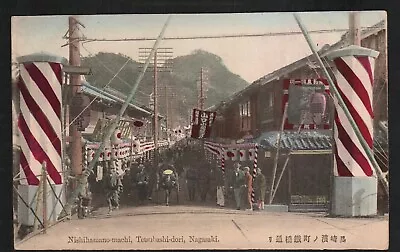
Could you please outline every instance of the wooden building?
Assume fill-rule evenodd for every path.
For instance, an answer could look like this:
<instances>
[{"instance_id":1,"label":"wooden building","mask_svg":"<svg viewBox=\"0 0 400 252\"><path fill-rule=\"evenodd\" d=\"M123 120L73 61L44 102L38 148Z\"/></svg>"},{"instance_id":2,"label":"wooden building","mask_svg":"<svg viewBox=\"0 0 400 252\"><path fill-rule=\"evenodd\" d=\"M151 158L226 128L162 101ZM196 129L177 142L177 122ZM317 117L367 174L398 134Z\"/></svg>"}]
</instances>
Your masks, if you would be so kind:
<instances>
[{"instance_id":1,"label":"wooden building","mask_svg":"<svg viewBox=\"0 0 400 252\"><path fill-rule=\"evenodd\" d=\"M260 143L259 164L270 183L273 175L274 157L277 150L276 138L281 129L283 113L282 104L284 93L284 82L288 79L316 79L325 78L323 73L316 61L316 57L312 54L271 73L257 80L244 89L238 92L226 100L208 109L218 112L213 131L213 139L217 142L225 142L242 141L247 138ZM293 134L293 130L285 131L279 145L284 147L279 159L278 168L276 175L278 177L285 161L285 156L290 154L291 158L287 166L288 172L283 173L282 179L273 202L292 205L300 198L308 196L307 202L323 202L319 205L327 204L330 198L329 191L332 166L332 155L330 155L332 146L332 131L328 129L317 129L313 130L303 129L300 134ZM380 125L387 120L387 63L385 22L383 21L362 32L362 46L379 51L381 55L376 59L374 81L374 133L377 139L387 148L387 137L382 132ZM319 53L334 82L334 64L326 59L327 53L348 46L348 35L344 34L338 43L323 46ZM332 100L328 99L328 107L333 108Z\"/></svg>"}]
</instances>

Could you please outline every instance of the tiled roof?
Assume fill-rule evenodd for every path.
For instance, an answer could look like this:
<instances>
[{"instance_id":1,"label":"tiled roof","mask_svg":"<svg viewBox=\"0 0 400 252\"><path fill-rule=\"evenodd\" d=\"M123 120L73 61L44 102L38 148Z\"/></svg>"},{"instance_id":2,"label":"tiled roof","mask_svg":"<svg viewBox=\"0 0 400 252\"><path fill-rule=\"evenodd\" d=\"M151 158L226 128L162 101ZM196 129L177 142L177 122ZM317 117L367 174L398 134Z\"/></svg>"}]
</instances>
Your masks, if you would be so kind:
<instances>
[{"instance_id":1,"label":"tiled roof","mask_svg":"<svg viewBox=\"0 0 400 252\"><path fill-rule=\"evenodd\" d=\"M284 131L281 138L280 148L286 150L299 151L303 151L307 150L311 151L320 150L330 150L332 147L333 138L332 140L331 130L309 130L305 131L301 131L298 133L295 131ZM280 131L272 131L264 133L256 140L260 145L264 149L268 150L272 150L277 148L277 139ZM384 136L376 135L374 141L374 145L377 150L383 149L387 149L388 145L388 141Z\"/></svg>"},{"instance_id":2,"label":"tiled roof","mask_svg":"<svg viewBox=\"0 0 400 252\"><path fill-rule=\"evenodd\" d=\"M328 150L332 148L331 139L329 130L323 130L313 131L307 130L309 131L302 131L298 133L294 131L284 131L281 137L280 148L289 150L290 148L294 151L299 150ZM279 131L272 131L263 134L259 137L257 142L259 142L262 148L267 149L277 149L277 140L279 135Z\"/></svg>"},{"instance_id":3,"label":"tiled roof","mask_svg":"<svg viewBox=\"0 0 400 252\"><path fill-rule=\"evenodd\" d=\"M95 96L97 96L101 99L103 99L112 102L123 104L125 101L122 99L116 96L98 88L93 86L86 82L84 82L82 86L82 91L87 94ZM137 110L149 115L153 113L152 112L148 110L142 108L130 102L129 107L130 107Z\"/></svg>"}]
</instances>

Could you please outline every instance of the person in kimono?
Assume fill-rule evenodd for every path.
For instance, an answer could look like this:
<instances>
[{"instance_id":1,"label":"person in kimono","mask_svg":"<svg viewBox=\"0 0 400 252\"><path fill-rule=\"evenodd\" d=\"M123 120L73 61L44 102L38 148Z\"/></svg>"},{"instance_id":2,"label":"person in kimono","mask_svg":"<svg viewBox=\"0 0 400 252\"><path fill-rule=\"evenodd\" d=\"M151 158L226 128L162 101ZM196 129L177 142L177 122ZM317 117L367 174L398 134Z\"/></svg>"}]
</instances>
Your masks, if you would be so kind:
<instances>
[{"instance_id":1,"label":"person in kimono","mask_svg":"<svg viewBox=\"0 0 400 252\"><path fill-rule=\"evenodd\" d=\"M257 168L257 173L254 184L256 197L257 199L258 209L263 210L264 208L265 195L267 187L266 180L265 176L262 173L261 169L259 168Z\"/></svg>"},{"instance_id":2,"label":"person in kimono","mask_svg":"<svg viewBox=\"0 0 400 252\"><path fill-rule=\"evenodd\" d=\"M239 210L241 209L242 198L244 186L244 174L242 170L240 169L240 165L239 163L235 163L234 166L234 170L232 174L232 186L234 191L234 195L236 204L236 209Z\"/></svg>"},{"instance_id":3,"label":"person in kimono","mask_svg":"<svg viewBox=\"0 0 400 252\"><path fill-rule=\"evenodd\" d=\"M216 179L217 201L217 206L223 207L225 206L224 191L224 175L221 168L216 168Z\"/></svg>"},{"instance_id":4,"label":"person in kimono","mask_svg":"<svg viewBox=\"0 0 400 252\"><path fill-rule=\"evenodd\" d=\"M247 190L247 201L249 206L251 207L246 210L253 210L252 198L253 184L253 179L251 174L250 173L250 168L248 167L244 167L245 179L245 186Z\"/></svg>"}]
</instances>

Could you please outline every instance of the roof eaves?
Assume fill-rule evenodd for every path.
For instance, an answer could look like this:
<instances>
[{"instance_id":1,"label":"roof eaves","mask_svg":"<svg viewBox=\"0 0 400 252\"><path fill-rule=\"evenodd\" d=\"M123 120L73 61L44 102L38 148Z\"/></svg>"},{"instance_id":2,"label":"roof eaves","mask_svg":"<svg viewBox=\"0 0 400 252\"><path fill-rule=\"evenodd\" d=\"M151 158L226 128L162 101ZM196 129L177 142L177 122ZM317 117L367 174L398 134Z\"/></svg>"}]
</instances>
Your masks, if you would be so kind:
<instances>
[{"instance_id":1,"label":"roof eaves","mask_svg":"<svg viewBox=\"0 0 400 252\"><path fill-rule=\"evenodd\" d=\"M274 71L256 80L250 85L234 94L225 101L225 106L232 103L243 93L247 91L258 87L263 86L271 82L276 79L278 79L293 71L294 71L304 66L311 60L316 60L314 55L311 54L290 64ZM320 57L324 57L330 52L335 49L339 49L344 46L349 44L348 41L347 31L339 41L334 44L327 47L321 49L318 53ZM373 28L377 27L378 31L374 29L369 29L362 31L361 36L361 40L384 29L385 21L386 20L382 20L369 28ZM217 111L224 103L224 102L220 102L215 108Z\"/></svg>"},{"instance_id":2,"label":"roof eaves","mask_svg":"<svg viewBox=\"0 0 400 252\"><path fill-rule=\"evenodd\" d=\"M117 102L121 104L125 103L126 102L122 99L118 97L91 85L87 82L84 82L82 86L88 90L91 90L96 93L97 93L98 96L107 97L107 99ZM137 110L146 114L151 115L151 112L148 111L137 106L137 105L131 103L130 102L128 106L133 108ZM84 91L85 93L85 90Z\"/></svg>"}]
</instances>

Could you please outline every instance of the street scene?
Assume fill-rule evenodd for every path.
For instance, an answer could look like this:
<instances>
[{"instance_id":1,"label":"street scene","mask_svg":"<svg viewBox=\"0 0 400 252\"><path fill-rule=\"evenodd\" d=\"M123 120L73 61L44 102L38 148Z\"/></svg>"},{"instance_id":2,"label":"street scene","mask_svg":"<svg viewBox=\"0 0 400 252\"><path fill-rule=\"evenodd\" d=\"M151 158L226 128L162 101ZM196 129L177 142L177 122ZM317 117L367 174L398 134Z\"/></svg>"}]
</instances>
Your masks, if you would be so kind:
<instances>
[{"instance_id":1,"label":"street scene","mask_svg":"<svg viewBox=\"0 0 400 252\"><path fill-rule=\"evenodd\" d=\"M66 249L100 250L110 249L387 249L389 245L389 161L387 97L388 93L386 11L353 11L344 12L265 13L122 15L16 16L12 18L13 185L14 247L21 250Z\"/></svg>"}]
</instances>

